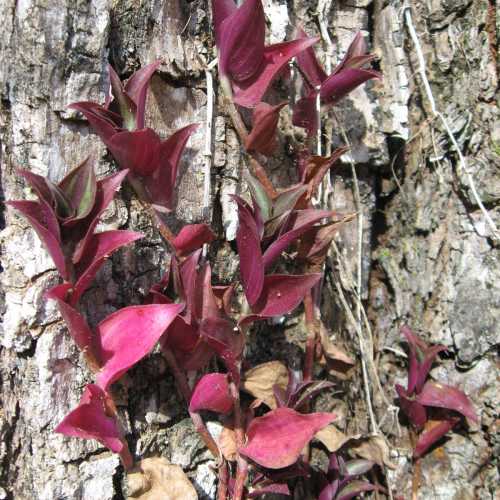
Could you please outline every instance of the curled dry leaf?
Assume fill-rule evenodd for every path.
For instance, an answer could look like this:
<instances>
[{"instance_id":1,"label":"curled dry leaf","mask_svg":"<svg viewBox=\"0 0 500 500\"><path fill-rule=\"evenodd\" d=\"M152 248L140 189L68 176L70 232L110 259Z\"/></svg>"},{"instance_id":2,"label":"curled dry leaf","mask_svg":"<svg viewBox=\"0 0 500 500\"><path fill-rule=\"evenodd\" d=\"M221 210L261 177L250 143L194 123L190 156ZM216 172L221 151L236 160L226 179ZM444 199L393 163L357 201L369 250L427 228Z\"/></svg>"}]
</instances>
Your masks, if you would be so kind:
<instances>
[{"instance_id":1,"label":"curled dry leaf","mask_svg":"<svg viewBox=\"0 0 500 500\"><path fill-rule=\"evenodd\" d=\"M337 346L331 341L328 330L322 322L320 324L320 341L324 357L324 361L327 365L329 370L339 378L344 380L348 378L348 371L355 365L355 361L343 350Z\"/></svg>"},{"instance_id":2,"label":"curled dry leaf","mask_svg":"<svg viewBox=\"0 0 500 500\"><path fill-rule=\"evenodd\" d=\"M272 386L277 385L285 391L288 384L288 371L286 366L280 361L273 361L261 364L245 372L242 384L242 389L258 399L262 400L266 405L272 409L277 407Z\"/></svg>"},{"instance_id":3,"label":"curled dry leaf","mask_svg":"<svg viewBox=\"0 0 500 500\"><path fill-rule=\"evenodd\" d=\"M338 430L333 424L329 424L315 434L315 439L320 441L327 448L329 452L335 452L340 449L343 445L353 438L353 436L349 436Z\"/></svg>"},{"instance_id":4,"label":"curled dry leaf","mask_svg":"<svg viewBox=\"0 0 500 500\"><path fill-rule=\"evenodd\" d=\"M217 443L222 454L224 458L228 461L235 461L237 458L237 448L236 435L233 429L228 427L224 427L219 436Z\"/></svg>"},{"instance_id":5,"label":"curled dry leaf","mask_svg":"<svg viewBox=\"0 0 500 500\"><path fill-rule=\"evenodd\" d=\"M197 500L198 497L196 491L181 468L177 465L170 464L165 458L157 457L142 460L132 472L128 474L127 478L129 495L129 500L133 499L146 500Z\"/></svg>"},{"instance_id":6,"label":"curled dry leaf","mask_svg":"<svg viewBox=\"0 0 500 500\"><path fill-rule=\"evenodd\" d=\"M359 456L368 460L370 460L382 467L386 466L391 469L395 469L396 465L390 460L390 450L388 444L382 436L378 435L370 436L360 439L357 443L350 446L350 449Z\"/></svg>"}]
</instances>

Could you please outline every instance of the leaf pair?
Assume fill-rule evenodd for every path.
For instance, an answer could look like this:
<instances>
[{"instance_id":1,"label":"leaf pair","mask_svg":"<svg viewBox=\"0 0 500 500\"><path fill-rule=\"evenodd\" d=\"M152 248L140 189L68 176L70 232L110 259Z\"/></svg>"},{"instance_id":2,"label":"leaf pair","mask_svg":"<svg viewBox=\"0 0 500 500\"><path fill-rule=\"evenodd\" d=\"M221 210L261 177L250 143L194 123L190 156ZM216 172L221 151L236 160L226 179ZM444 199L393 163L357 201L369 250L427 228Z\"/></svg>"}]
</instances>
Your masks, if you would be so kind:
<instances>
[{"instance_id":1,"label":"leaf pair","mask_svg":"<svg viewBox=\"0 0 500 500\"><path fill-rule=\"evenodd\" d=\"M120 453L125 445L119 427L113 402L107 392L111 384L117 380L150 352L175 318L183 310L184 304L132 306L121 309L106 318L92 331L81 314L64 300L67 285L61 285L49 291L48 297L57 301L71 335L79 347L91 361L91 365L97 373L97 383L88 385L83 394L78 407L68 414L55 430L65 435L89 439L96 439L112 451Z\"/></svg>"},{"instance_id":2,"label":"leaf pair","mask_svg":"<svg viewBox=\"0 0 500 500\"><path fill-rule=\"evenodd\" d=\"M247 0L238 8L233 0L212 0L212 7L214 15L216 42L219 52L219 69L221 78L227 82L232 88L235 103L247 107L252 107L261 101L267 89L288 61L318 41L318 38L309 38L303 37L297 40L265 46L265 18L261 0Z\"/></svg>"},{"instance_id":3,"label":"leaf pair","mask_svg":"<svg viewBox=\"0 0 500 500\"><path fill-rule=\"evenodd\" d=\"M420 456L453 427L459 420L456 416L457 412L477 423L478 419L472 404L467 396L458 388L431 381L425 382L433 362L439 352L447 349L440 345L429 346L405 325L402 330L408 342L409 348L408 384L407 390L397 383L396 388L399 398L399 403L402 409L416 429L422 429L429 421L427 408L444 410L439 419L439 423L422 433L419 438L414 451L414 457Z\"/></svg>"},{"instance_id":4,"label":"leaf pair","mask_svg":"<svg viewBox=\"0 0 500 500\"><path fill-rule=\"evenodd\" d=\"M335 104L358 86L373 78L381 79L381 74L374 70L362 68L368 63L377 57L372 54L366 54L366 45L360 32L358 33L350 45L344 58L331 74L327 75L315 57L314 51L311 46L297 56L297 63L305 80L306 96L299 100L295 106L292 121L295 126L306 128L309 134L313 134L318 128L318 121L316 103L318 92L322 106L330 106ZM303 30L298 29L299 39L308 40Z\"/></svg>"},{"instance_id":5,"label":"leaf pair","mask_svg":"<svg viewBox=\"0 0 500 500\"><path fill-rule=\"evenodd\" d=\"M38 201L11 201L7 203L17 209L27 218L42 241L63 279L72 283L72 292L71 303L74 305L90 283L106 258L122 246L141 238L142 234L129 231L116 230L93 234L100 217L111 201L115 193L120 186L126 172L121 172L97 181L93 169L93 162L89 157L57 184L29 171L20 169L19 173L27 180L38 196Z\"/></svg>"},{"instance_id":6,"label":"leaf pair","mask_svg":"<svg viewBox=\"0 0 500 500\"><path fill-rule=\"evenodd\" d=\"M166 140L161 140L157 133L149 128L144 128L146 95L151 77L161 63L158 61L143 68L132 75L124 86L111 66L108 67L110 76L110 91L114 98L113 102L109 100L103 105L91 102L80 102L71 104L70 107L79 111L85 116L94 130L101 138L115 159L121 169L128 169L128 178L138 195L145 201L152 204L159 210L168 211L172 209L179 162L187 141L198 125L189 125L177 131ZM109 106L115 106L119 114L110 110Z\"/></svg>"}]
</instances>

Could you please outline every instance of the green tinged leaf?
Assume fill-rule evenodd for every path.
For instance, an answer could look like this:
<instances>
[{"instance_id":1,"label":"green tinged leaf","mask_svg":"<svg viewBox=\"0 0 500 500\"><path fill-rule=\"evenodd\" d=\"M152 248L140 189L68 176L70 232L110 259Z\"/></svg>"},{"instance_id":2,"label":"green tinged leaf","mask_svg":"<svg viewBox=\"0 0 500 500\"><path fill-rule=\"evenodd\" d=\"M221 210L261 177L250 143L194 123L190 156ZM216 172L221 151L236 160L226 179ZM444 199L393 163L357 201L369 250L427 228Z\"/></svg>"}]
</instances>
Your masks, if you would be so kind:
<instances>
[{"instance_id":1,"label":"green tinged leaf","mask_svg":"<svg viewBox=\"0 0 500 500\"><path fill-rule=\"evenodd\" d=\"M265 222L269 220L271 216L272 206L272 201L268 196L262 184L255 178L251 174L247 173L245 176L245 180L246 180L249 186L251 193L253 197L257 203L261 211L262 217Z\"/></svg>"},{"instance_id":2,"label":"green tinged leaf","mask_svg":"<svg viewBox=\"0 0 500 500\"><path fill-rule=\"evenodd\" d=\"M273 205L272 216L277 217L289 210L292 210L295 206L300 197L307 191L307 186L300 185L281 193L275 198Z\"/></svg>"}]
</instances>

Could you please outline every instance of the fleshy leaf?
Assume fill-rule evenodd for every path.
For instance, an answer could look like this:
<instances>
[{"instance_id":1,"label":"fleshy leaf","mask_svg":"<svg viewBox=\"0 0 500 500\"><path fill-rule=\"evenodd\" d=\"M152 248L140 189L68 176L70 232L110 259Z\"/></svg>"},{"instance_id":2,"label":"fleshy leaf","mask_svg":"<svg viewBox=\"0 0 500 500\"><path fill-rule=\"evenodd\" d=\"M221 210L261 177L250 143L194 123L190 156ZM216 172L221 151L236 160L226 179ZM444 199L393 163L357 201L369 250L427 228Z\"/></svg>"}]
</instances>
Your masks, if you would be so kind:
<instances>
[{"instance_id":1,"label":"fleshy leaf","mask_svg":"<svg viewBox=\"0 0 500 500\"><path fill-rule=\"evenodd\" d=\"M239 224L236 237L238 250L240 261L240 273L245 294L249 304L252 306L257 302L261 294L264 281L264 269L261 250L258 229L250 211L245 203L239 197L233 196L238 205L238 212Z\"/></svg>"},{"instance_id":2,"label":"fleshy leaf","mask_svg":"<svg viewBox=\"0 0 500 500\"><path fill-rule=\"evenodd\" d=\"M271 265L290 244L299 238L311 228L316 223L327 217L332 215L331 211L311 209L294 211L287 223L289 229L271 244L266 250L263 255L263 262L265 270L268 270Z\"/></svg>"},{"instance_id":3,"label":"fleshy leaf","mask_svg":"<svg viewBox=\"0 0 500 500\"><path fill-rule=\"evenodd\" d=\"M254 76L261 68L264 57L265 29L265 18L261 0L246 0L243 4L223 20L219 27L219 67L222 75L229 75L235 81L244 81Z\"/></svg>"},{"instance_id":4,"label":"fleshy leaf","mask_svg":"<svg viewBox=\"0 0 500 500\"><path fill-rule=\"evenodd\" d=\"M136 127L135 117L137 113L137 107L135 103L125 91L122 83L118 75L112 66L108 64L108 70L110 81L110 85L112 93L115 98L121 116L123 120L123 124L128 131L133 131Z\"/></svg>"},{"instance_id":5,"label":"fleshy leaf","mask_svg":"<svg viewBox=\"0 0 500 500\"><path fill-rule=\"evenodd\" d=\"M223 414L228 414L232 411L233 405L233 400L230 394L227 374L217 373L212 373L203 376L196 385L193 392L189 406L189 412L197 412L201 410L208 410Z\"/></svg>"},{"instance_id":6,"label":"fleshy leaf","mask_svg":"<svg viewBox=\"0 0 500 500\"><path fill-rule=\"evenodd\" d=\"M68 220L71 222L82 219L89 215L94 205L96 196L97 184L93 165L94 161L92 157L89 157L77 167L70 172L59 184L60 187L69 201L74 211L75 215Z\"/></svg>"},{"instance_id":7,"label":"fleshy leaf","mask_svg":"<svg viewBox=\"0 0 500 500\"><path fill-rule=\"evenodd\" d=\"M20 201L8 201L6 203L22 213L26 217L41 240L51 257L60 275L67 281L68 275L60 237L59 226L55 213L49 205L42 199L38 202L22 200Z\"/></svg>"},{"instance_id":8,"label":"fleshy leaf","mask_svg":"<svg viewBox=\"0 0 500 500\"><path fill-rule=\"evenodd\" d=\"M168 138L161 142L159 150L158 168L154 171L149 176L142 180L144 187L150 198L151 203L159 210L167 211L172 209L173 196L177 178L179 162L188 140L192 133L198 128L198 124L192 124L178 130Z\"/></svg>"},{"instance_id":9,"label":"fleshy leaf","mask_svg":"<svg viewBox=\"0 0 500 500\"><path fill-rule=\"evenodd\" d=\"M95 439L115 453L120 453L124 446L122 440L118 424L115 418L108 416L106 410L106 401L107 395L101 388L94 384L89 384L85 389L79 404L77 408L67 415L59 425L55 428L55 432L63 434L67 436L76 437L87 439Z\"/></svg>"},{"instance_id":10,"label":"fleshy leaf","mask_svg":"<svg viewBox=\"0 0 500 500\"><path fill-rule=\"evenodd\" d=\"M93 102L77 102L68 106L82 113L88 121L90 125L99 136L105 145L108 145L111 137L121 130L122 122L121 116L111 111L100 105Z\"/></svg>"},{"instance_id":11,"label":"fleshy leaf","mask_svg":"<svg viewBox=\"0 0 500 500\"><path fill-rule=\"evenodd\" d=\"M465 394L457 388L439 383L429 381L424 386L420 394L417 395L416 400L421 404L425 406L437 407L455 411L477 423L478 418L471 402Z\"/></svg>"},{"instance_id":12,"label":"fleshy leaf","mask_svg":"<svg viewBox=\"0 0 500 500\"><path fill-rule=\"evenodd\" d=\"M189 353L194 350L199 340L199 335L198 328L186 322L182 316L177 316L168 328L166 334L161 339L161 344L174 350Z\"/></svg>"},{"instance_id":13,"label":"fleshy leaf","mask_svg":"<svg viewBox=\"0 0 500 500\"><path fill-rule=\"evenodd\" d=\"M108 147L121 169L129 169L133 174L143 176L151 175L159 166L160 155L159 152L161 141L158 135L150 128L133 131L122 131L112 136L109 142Z\"/></svg>"},{"instance_id":14,"label":"fleshy leaf","mask_svg":"<svg viewBox=\"0 0 500 500\"><path fill-rule=\"evenodd\" d=\"M414 450L413 454L414 458L418 458L424 455L427 450L440 439L449 431L451 430L458 421L458 418L452 418L447 420L441 421L438 423L434 423L430 429L425 431L420 435Z\"/></svg>"},{"instance_id":15,"label":"fleshy leaf","mask_svg":"<svg viewBox=\"0 0 500 500\"><path fill-rule=\"evenodd\" d=\"M337 500L349 500L357 496L363 492L378 490L380 488L366 481L359 480L355 480L350 482L340 490L340 491L337 495Z\"/></svg>"},{"instance_id":16,"label":"fleshy leaf","mask_svg":"<svg viewBox=\"0 0 500 500\"><path fill-rule=\"evenodd\" d=\"M292 465L299 457L304 446L308 444L316 432L330 423L336 418L334 414L328 413L313 413L305 415L288 408L277 408L263 416L253 419L247 430L248 443L238 451L263 467L274 469L280 469Z\"/></svg>"},{"instance_id":17,"label":"fleshy leaf","mask_svg":"<svg viewBox=\"0 0 500 500\"><path fill-rule=\"evenodd\" d=\"M135 104L136 106L136 128L140 129L144 128L145 118L145 107L148 88L152 76L161 64L160 59L143 67L133 74L128 80L125 85L125 91Z\"/></svg>"},{"instance_id":18,"label":"fleshy leaf","mask_svg":"<svg viewBox=\"0 0 500 500\"><path fill-rule=\"evenodd\" d=\"M247 496L249 498L256 498L262 495L267 494L274 494L287 496L291 496L291 493L287 484L281 483L273 483L263 486L261 486L256 489L251 491Z\"/></svg>"},{"instance_id":19,"label":"fleshy leaf","mask_svg":"<svg viewBox=\"0 0 500 500\"><path fill-rule=\"evenodd\" d=\"M77 279L71 300L71 304L75 305L83 293L88 287L106 258L119 248L143 237L141 233L123 230L113 230L100 233L94 234L90 240L81 259L75 268Z\"/></svg>"},{"instance_id":20,"label":"fleshy leaf","mask_svg":"<svg viewBox=\"0 0 500 500\"><path fill-rule=\"evenodd\" d=\"M403 387L398 384L397 383L395 387L399 397L399 404L401 408L407 416L411 423L418 429L423 427L427 420L427 414L424 406L418 402L411 399Z\"/></svg>"},{"instance_id":21,"label":"fleshy leaf","mask_svg":"<svg viewBox=\"0 0 500 500\"><path fill-rule=\"evenodd\" d=\"M246 173L244 176L247 182L249 187L252 194L252 200L254 200L254 211L256 203L258 207L264 223L266 221L271 217L272 209L272 201L267 194L266 190L259 180L258 180L249 173ZM255 213L254 216L255 219Z\"/></svg>"},{"instance_id":22,"label":"fleshy leaf","mask_svg":"<svg viewBox=\"0 0 500 500\"><path fill-rule=\"evenodd\" d=\"M237 6L233 0L212 0L212 7L214 24L216 39L216 43L217 47L220 47L221 30L221 26L223 21L230 16L237 10Z\"/></svg>"},{"instance_id":23,"label":"fleshy leaf","mask_svg":"<svg viewBox=\"0 0 500 500\"><path fill-rule=\"evenodd\" d=\"M15 171L24 177L36 193L39 199L43 199L50 207L55 207L55 202L53 190L58 187L54 185L53 186L52 182L44 177L25 169L19 168Z\"/></svg>"},{"instance_id":24,"label":"fleshy leaf","mask_svg":"<svg viewBox=\"0 0 500 500\"><path fill-rule=\"evenodd\" d=\"M87 322L83 316L67 302L67 296L72 286L69 282L56 286L50 289L46 292L45 297L56 301L60 312L65 322L71 336L79 348L86 356L87 360L94 371L97 371L100 365L100 356L99 347L95 341L94 335Z\"/></svg>"},{"instance_id":25,"label":"fleshy leaf","mask_svg":"<svg viewBox=\"0 0 500 500\"><path fill-rule=\"evenodd\" d=\"M261 101L255 108L252 116L253 125L252 129L245 141L245 147L247 151L256 151L269 157L275 150L277 146L276 137L276 131L278 124L280 110L288 103L286 102L273 106Z\"/></svg>"},{"instance_id":26,"label":"fleshy leaf","mask_svg":"<svg viewBox=\"0 0 500 500\"><path fill-rule=\"evenodd\" d=\"M309 47L298 55L296 59L299 67L303 75L305 75L307 79L306 83L313 88L320 86L323 81L327 78L327 75L317 60L313 47ZM306 33L301 29L297 29L298 38L307 38Z\"/></svg>"},{"instance_id":27,"label":"fleshy leaf","mask_svg":"<svg viewBox=\"0 0 500 500\"><path fill-rule=\"evenodd\" d=\"M120 187L123 180L126 176L129 170L125 170L108 176L97 182L97 188L95 202L94 206L91 212L84 222L83 220L81 225L85 225L86 231L82 238L78 243L72 258L74 264L78 263L85 253L86 248L90 241L100 217L112 200L116 192Z\"/></svg>"},{"instance_id":28,"label":"fleshy leaf","mask_svg":"<svg viewBox=\"0 0 500 500\"><path fill-rule=\"evenodd\" d=\"M261 101L270 84L289 60L296 56L301 52L316 43L320 38L307 38L276 44L264 48L264 61L256 76L234 84L234 102L244 107L252 107Z\"/></svg>"},{"instance_id":29,"label":"fleshy leaf","mask_svg":"<svg viewBox=\"0 0 500 500\"><path fill-rule=\"evenodd\" d=\"M252 308L253 312L262 317L267 317L280 316L289 313L299 305L307 292L320 280L322 275L318 273L317 274L301 275L269 275L265 277L262 292L257 303Z\"/></svg>"},{"instance_id":30,"label":"fleshy leaf","mask_svg":"<svg viewBox=\"0 0 500 500\"><path fill-rule=\"evenodd\" d=\"M276 217L280 216L289 211L294 209L298 201L301 197L307 190L307 187L302 185L297 185L280 193L273 201L272 212L272 216Z\"/></svg>"},{"instance_id":31,"label":"fleshy leaf","mask_svg":"<svg viewBox=\"0 0 500 500\"><path fill-rule=\"evenodd\" d=\"M173 241L173 245L180 255L186 255L202 247L206 243L210 243L215 240L215 236L210 227L205 224L190 224L183 227Z\"/></svg>"},{"instance_id":32,"label":"fleshy leaf","mask_svg":"<svg viewBox=\"0 0 500 500\"><path fill-rule=\"evenodd\" d=\"M307 96L300 99L295 103L293 110L292 121L293 125L304 128L306 129L309 135L313 135L319 126L316 108L317 91L311 91Z\"/></svg>"},{"instance_id":33,"label":"fleshy leaf","mask_svg":"<svg viewBox=\"0 0 500 500\"><path fill-rule=\"evenodd\" d=\"M97 327L98 338L100 342L102 355L103 367L97 378L98 385L105 389L150 352L156 343L174 319L184 308L184 304L172 304L160 305L154 304L142 306L132 306L121 309L104 319Z\"/></svg>"}]
</instances>

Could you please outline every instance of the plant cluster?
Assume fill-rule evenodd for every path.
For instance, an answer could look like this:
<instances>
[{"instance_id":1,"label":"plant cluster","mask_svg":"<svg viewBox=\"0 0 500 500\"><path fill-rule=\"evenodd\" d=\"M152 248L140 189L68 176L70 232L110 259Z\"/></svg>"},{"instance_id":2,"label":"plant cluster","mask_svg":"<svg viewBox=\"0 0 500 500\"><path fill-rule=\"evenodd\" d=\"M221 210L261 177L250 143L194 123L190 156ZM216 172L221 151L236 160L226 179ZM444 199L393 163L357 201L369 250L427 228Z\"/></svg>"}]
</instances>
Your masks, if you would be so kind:
<instances>
[{"instance_id":1,"label":"plant cluster","mask_svg":"<svg viewBox=\"0 0 500 500\"><path fill-rule=\"evenodd\" d=\"M176 236L167 227L160 214L175 209L175 189L180 156L196 124L182 128L163 141L145 122L146 100L150 79L161 63L157 61L137 71L124 84L109 66L109 90L105 103L79 102L70 106L82 113L116 160L120 172L96 181L91 157L74 169L57 185L24 169L19 172L34 189L39 201L13 201L9 203L29 220L48 250L63 281L47 292L47 297L56 301L72 337L95 375L95 383L87 385L78 404L54 430L65 435L96 440L120 456L126 471L135 467L114 403L111 385L149 353L158 342L201 437L219 462L219 500L251 498L270 492L290 495L290 480L300 480L323 499L349 499L363 492L384 488L358 478L375 466L371 460L345 460L340 452L331 454L328 470L320 471L309 464L308 445L317 432L328 427L336 418L333 413L311 412L311 399L321 391L333 386L331 382L313 380L313 366L320 356L331 357L328 341L320 331L319 302L325 257L335 233L349 218L312 205L324 177L347 148L338 148L330 157L314 156L306 149L298 153L298 183L283 190L275 190L260 160L275 151L279 113L288 103L273 105L262 101L271 83L279 77L286 80L287 64L293 59L303 78L303 95L293 107L293 123L313 134L320 126L321 114L359 85L381 74L364 67L375 57L367 52L361 33L356 36L341 63L328 76L315 58L312 46L318 41L298 29L296 40L265 46L265 20L261 0L247 0L238 8L232 0L212 0L215 36L218 53L219 80L234 125L249 156L249 201L233 195L239 222L236 238L241 281L223 285L214 285L206 248L216 237L207 224L185 225ZM143 305L126 307L111 314L92 329L78 309L79 300L106 259L119 248L142 237L139 233L121 230L95 233L97 222L125 178L160 225L172 258L160 282L152 287ZM397 386L401 407L418 431L429 421L428 408L442 408L439 425L421 435L414 453L418 457L457 422L456 411L472 419L476 417L467 397L457 389L425 381L434 358L442 346L429 348L406 328L405 334L410 344L410 364L407 390ZM297 373L274 361L243 370L247 332L257 322L286 315L304 303L307 340L302 373ZM207 410L221 415L225 427L218 442L210 435L201 415ZM296 275L272 271L285 250L294 249ZM252 129L248 132L236 106L253 108ZM219 358L222 372L206 373L213 357ZM187 371L197 373L195 386L188 384ZM241 399L241 390L253 397Z\"/></svg>"}]
</instances>

